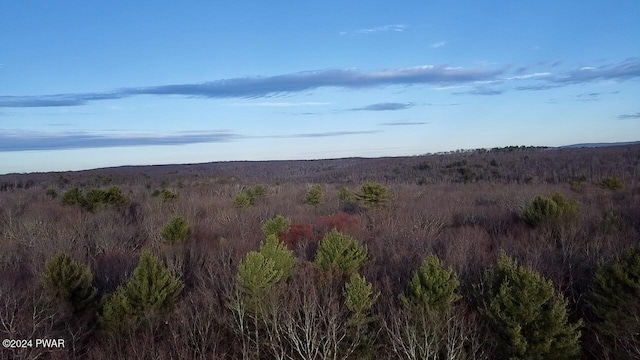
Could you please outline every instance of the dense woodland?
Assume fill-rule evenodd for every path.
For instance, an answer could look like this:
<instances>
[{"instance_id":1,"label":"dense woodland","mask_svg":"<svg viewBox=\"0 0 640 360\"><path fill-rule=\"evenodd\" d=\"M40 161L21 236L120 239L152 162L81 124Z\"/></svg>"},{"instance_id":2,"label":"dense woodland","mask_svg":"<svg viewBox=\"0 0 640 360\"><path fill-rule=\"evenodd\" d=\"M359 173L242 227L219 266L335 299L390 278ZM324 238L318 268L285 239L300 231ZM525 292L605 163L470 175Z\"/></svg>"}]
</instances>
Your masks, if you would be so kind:
<instances>
[{"instance_id":1,"label":"dense woodland","mask_svg":"<svg viewBox=\"0 0 640 360\"><path fill-rule=\"evenodd\" d=\"M222 163L112 168L77 172L0 175L0 338L13 339L63 338L65 349L24 348L0 349L2 359L179 359L640 359L640 145L587 149L553 149L514 147L397 158Z\"/></svg>"}]
</instances>

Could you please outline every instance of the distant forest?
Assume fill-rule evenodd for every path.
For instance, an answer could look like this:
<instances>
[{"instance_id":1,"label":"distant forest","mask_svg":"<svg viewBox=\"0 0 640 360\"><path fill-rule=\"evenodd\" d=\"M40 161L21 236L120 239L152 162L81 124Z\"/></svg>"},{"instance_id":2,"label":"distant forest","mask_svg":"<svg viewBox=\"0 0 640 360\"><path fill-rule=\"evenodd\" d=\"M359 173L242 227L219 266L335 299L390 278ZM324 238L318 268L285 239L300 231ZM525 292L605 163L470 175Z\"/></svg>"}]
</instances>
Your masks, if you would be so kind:
<instances>
[{"instance_id":1,"label":"distant forest","mask_svg":"<svg viewBox=\"0 0 640 360\"><path fill-rule=\"evenodd\" d=\"M640 359L640 144L595 148L566 148L512 147L393 158L242 162L107 168L86 171L0 175L0 338L13 340L0 350L1 359L607 359ZM64 339L64 348L35 346L35 339Z\"/></svg>"}]
</instances>

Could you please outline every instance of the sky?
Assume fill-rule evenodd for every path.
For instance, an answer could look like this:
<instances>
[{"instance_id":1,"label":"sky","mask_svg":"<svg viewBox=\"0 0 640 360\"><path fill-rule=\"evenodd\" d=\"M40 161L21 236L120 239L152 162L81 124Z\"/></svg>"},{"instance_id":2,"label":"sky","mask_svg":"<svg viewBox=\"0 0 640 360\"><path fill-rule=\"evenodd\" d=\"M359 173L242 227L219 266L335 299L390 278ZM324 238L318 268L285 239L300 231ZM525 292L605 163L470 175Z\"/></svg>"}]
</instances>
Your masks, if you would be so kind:
<instances>
[{"instance_id":1,"label":"sky","mask_svg":"<svg viewBox=\"0 0 640 360\"><path fill-rule=\"evenodd\" d=\"M459 149L488 148L511 145L554 146L595 142L640 141L640 1L408 1L188 1L4 0L0 2L0 173L62 171L126 165L170 164L241 160L304 159L417 155Z\"/></svg>"}]
</instances>

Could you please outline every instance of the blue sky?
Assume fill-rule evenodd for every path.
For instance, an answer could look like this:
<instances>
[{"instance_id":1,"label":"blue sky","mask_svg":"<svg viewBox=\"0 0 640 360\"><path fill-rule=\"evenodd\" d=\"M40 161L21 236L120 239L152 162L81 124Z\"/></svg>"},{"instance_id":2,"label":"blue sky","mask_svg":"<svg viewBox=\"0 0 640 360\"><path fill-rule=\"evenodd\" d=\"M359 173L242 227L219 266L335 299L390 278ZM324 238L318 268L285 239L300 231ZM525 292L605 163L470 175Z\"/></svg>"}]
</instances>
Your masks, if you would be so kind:
<instances>
[{"instance_id":1,"label":"blue sky","mask_svg":"<svg viewBox=\"0 0 640 360\"><path fill-rule=\"evenodd\" d=\"M0 1L0 173L73 170L122 165L182 163L235 160L300 159L412 155L449 150L512 145L565 145L574 143L640 141L640 1L532 1L494 2L462 1L321 1L272 2L262 1L62 1Z\"/></svg>"}]
</instances>

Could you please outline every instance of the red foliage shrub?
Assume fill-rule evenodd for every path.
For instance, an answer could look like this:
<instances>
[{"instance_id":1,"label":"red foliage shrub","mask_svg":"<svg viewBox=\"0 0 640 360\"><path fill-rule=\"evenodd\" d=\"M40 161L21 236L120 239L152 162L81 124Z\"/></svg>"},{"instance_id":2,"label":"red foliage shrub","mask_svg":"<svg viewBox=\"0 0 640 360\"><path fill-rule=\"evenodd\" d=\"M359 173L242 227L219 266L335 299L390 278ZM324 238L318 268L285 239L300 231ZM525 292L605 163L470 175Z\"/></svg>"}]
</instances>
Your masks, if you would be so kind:
<instances>
[{"instance_id":1,"label":"red foliage shrub","mask_svg":"<svg viewBox=\"0 0 640 360\"><path fill-rule=\"evenodd\" d=\"M323 216L318 219L316 226L319 238L321 238L333 229L335 229L345 234L356 237L361 237L365 231L360 218L358 216L352 215L343 212L339 212L328 216Z\"/></svg>"},{"instance_id":2,"label":"red foliage shrub","mask_svg":"<svg viewBox=\"0 0 640 360\"><path fill-rule=\"evenodd\" d=\"M290 248L294 248L299 241L307 239L313 239L313 232L310 224L299 224L295 223L290 225L289 229L279 236L280 240L286 245Z\"/></svg>"}]
</instances>

